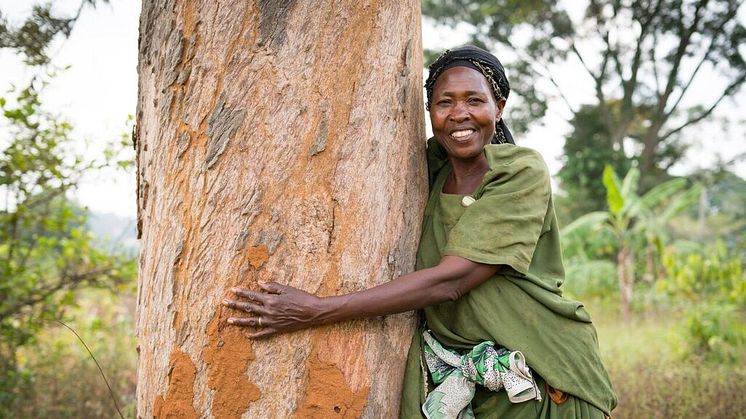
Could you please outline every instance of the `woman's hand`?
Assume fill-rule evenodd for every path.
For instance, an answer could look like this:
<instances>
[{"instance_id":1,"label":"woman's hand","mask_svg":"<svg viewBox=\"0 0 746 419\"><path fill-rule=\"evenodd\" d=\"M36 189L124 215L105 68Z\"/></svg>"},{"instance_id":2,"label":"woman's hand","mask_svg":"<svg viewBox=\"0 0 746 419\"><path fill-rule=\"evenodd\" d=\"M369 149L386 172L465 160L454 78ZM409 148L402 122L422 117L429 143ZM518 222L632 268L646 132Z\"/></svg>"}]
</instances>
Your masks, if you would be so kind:
<instances>
[{"instance_id":1,"label":"woman's hand","mask_svg":"<svg viewBox=\"0 0 746 419\"><path fill-rule=\"evenodd\" d=\"M248 313L251 317L231 317L227 320L229 324L244 327L248 326L256 327L260 330L248 336L253 339L260 338L310 327L321 323L320 318L325 313L323 299L298 289L288 286L272 282L259 285L264 292L257 292L238 287L230 288L233 293L242 300L224 299L222 305Z\"/></svg>"}]
</instances>

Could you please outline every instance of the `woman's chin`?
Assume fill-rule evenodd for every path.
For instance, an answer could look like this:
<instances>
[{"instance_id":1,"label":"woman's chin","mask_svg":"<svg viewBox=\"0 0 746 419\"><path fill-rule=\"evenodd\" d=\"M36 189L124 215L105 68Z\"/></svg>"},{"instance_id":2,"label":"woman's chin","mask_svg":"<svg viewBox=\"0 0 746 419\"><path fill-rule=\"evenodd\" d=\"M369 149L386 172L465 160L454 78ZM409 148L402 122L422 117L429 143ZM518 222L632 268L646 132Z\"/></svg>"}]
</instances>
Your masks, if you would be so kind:
<instances>
[{"instance_id":1,"label":"woman's chin","mask_svg":"<svg viewBox=\"0 0 746 419\"><path fill-rule=\"evenodd\" d=\"M480 145L471 144L471 145L459 147L452 147L447 149L447 153L449 157L461 160L472 160L482 154L484 147Z\"/></svg>"}]
</instances>

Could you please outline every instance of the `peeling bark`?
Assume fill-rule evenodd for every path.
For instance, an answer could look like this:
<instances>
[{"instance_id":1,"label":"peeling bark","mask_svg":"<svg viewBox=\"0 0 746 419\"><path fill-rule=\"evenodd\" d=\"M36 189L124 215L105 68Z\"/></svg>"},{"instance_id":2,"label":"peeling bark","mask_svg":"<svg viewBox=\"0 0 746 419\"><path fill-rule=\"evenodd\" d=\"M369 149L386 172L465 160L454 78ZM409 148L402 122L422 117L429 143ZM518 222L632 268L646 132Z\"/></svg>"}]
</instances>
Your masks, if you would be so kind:
<instances>
[{"instance_id":1,"label":"peeling bark","mask_svg":"<svg viewBox=\"0 0 746 419\"><path fill-rule=\"evenodd\" d=\"M141 16L139 51L139 95L136 133L139 230L141 245L137 332L139 345L137 417L297 418L380 418L396 416L405 357L414 325L411 313L355 322L294 333L262 341L249 341L241 330L225 325L229 312L218 307L231 285L257 289L257 281L276 281L323 295L351 292L385 282L412 269L426 191L424 147L419 2L352 1L310 2L258 0L254 2L145 0Z\"/></svg>"}]
</instances>

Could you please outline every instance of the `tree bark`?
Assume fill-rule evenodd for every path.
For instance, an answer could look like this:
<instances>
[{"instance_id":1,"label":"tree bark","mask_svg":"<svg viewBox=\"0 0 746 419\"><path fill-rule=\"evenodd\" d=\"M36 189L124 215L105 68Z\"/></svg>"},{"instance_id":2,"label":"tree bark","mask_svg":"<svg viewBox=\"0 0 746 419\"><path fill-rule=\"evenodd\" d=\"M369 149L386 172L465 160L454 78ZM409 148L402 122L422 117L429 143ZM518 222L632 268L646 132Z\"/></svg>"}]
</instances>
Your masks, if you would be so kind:
<instances>
[{"instance_id":1,"label":"tree bark","mask_svg":"<svg viewBox=\"0 0 746 419\"><path fill-rule=\"evenodd\" d=\"M225 325L230 311L219 306L229 287L238 285L257 289L257 282L273 280L323 295L351 292L388 281L412 269L426 193L419 0L307 2L288 0L245 2L182 0L145 0L141 16L139 54L139 95L136 135L138 186L138 228L141 234L140 277L138 295L138 418L212 418L385 418L397 415L403 367L414 324L412 313L318 328L260 341L249 341L241 329Z\"/></svg>"},{"instance_id":2,"label":"tree bark","mask_svg":"<svg viewBox=\"0 0 746 419\"><path fill-rule=\"evenodd\" d=\"M623 243L622 247L619 251L617 257L617 267L620 290L620 311L622 319L626 321L631 320L631 307L633 295L634 277L634 257L630 249Z\"/></svg>"}]
</instances>

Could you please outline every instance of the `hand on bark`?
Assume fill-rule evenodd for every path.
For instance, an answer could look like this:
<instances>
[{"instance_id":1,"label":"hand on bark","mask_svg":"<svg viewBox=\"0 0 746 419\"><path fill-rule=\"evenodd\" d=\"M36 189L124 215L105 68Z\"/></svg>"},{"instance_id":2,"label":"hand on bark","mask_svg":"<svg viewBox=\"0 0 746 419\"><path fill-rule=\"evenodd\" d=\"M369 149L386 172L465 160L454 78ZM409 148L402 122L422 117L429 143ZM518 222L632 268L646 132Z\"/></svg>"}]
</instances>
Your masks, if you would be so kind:
<instances>
[{"instance_id":1,"label":"hand on bark","mask_svg":"<svg viewBox=\"0 0 746 419\"><path fill-rule=\"evenodd\" d=\"M248 335L253 339L260 338L310 327L320 323L319 318L324 311L321 298L293 287L272 282L259 285L264 292L256 292L245 288L235 287L230 290L245 301L226 299L221 303L228 307L246 312L253 317L231 317L227 320L229 324L244 327L248 326L257 327L258 331Z\"/></svg>"}]
</instances>

